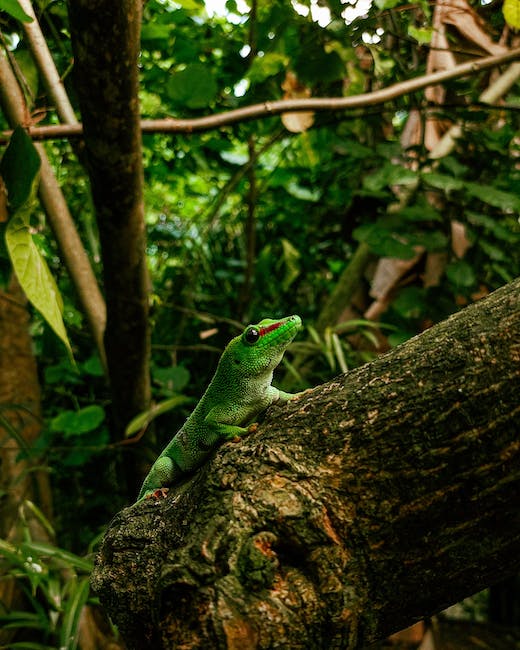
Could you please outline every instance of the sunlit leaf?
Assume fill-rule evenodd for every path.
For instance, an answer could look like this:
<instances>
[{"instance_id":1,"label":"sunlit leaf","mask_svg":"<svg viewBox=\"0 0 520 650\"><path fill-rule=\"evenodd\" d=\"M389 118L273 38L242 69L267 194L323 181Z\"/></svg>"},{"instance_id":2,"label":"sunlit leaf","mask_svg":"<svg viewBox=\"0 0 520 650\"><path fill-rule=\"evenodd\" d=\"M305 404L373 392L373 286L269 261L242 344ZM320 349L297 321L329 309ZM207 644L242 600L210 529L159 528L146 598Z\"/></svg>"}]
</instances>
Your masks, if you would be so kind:
<instances>
[{"instance_id":1,"label":"sunlit leaf","mask_svg":"<svg viewBox=\"0 0 520 650\"><path fill-rule=\"evenodd\" d=\"M514 29L520 29L520 0L504 0L502 8L503 14L506 21L508 25Z\"/></svg>"},{"instance_id":2,"label":"sunlit leaf","mask_svg":"<svg viewBox=\"0 0 520 650\"><path fill-rule=\"evenodd\" d=\"M54 279L44 259L34 243L29 228L29 210L22 208L10 220L6 229L6 242L13 267L22 288L29 301L41 314L70 352L71 350L62 316L62 299Z\"/></svg>"}]
</instances>

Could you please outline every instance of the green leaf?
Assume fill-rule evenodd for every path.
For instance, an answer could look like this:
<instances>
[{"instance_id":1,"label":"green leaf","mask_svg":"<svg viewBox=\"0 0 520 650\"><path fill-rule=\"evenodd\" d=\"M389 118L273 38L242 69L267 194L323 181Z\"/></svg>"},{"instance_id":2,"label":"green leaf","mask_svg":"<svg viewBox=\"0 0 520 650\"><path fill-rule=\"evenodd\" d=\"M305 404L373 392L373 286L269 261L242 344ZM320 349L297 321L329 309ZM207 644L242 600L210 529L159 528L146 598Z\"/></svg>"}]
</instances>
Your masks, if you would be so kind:
<instances>
[{"instance_id":1,"label":"green leaf","mask_svg":"<svg viewBox=\"0 0 520 650\"><path fill-rule=\"evenodd\" d=\"M456 190L461 190L464 186L464 182L460 179L447 175L435 172L426 172L421 174L422 179L429 185L437 189L443 190L447 193Z\"/></svg>"},{"instance_id":2,"label":"green leaf","mask_svg":"<svg viewBox=\"0 0 520 650\"><path fill-rule=\"evenodd\" d=\"M170 98L177 103L183 104L188 107L194 109L207 107L214 99L218 90L217 84L209 66L201 63L193 63L187 65L184 69L177 72L169 79L167 86L167 91Z\"/></svg>"},{"instance_id":3,"label":"green leaf","mask_svg":"<svg viewBox=\"0 0 520 650\"><path fill-rule=\"evenodd\" d=\"M484 251L489 258L495 261L502 262L508 262L510 258L502 249L494 245L483 239L480 239L479 244L480 248Z\"/></svg>"},{"instance_id":4,"label":"green leaf","mask_svg":"<svg viewBox=\"0 0 520 650\"><path fill-rule=\"evenodd\" d=\"M470 195L479 199L483 202L494 207L496 207L506 212L520 212L520 197L515 194L501 190L489 185L474 183L465 183L466 190Z\"/></svg>"},{"instance_id":5,"label":"green leaf","mask_svg":"<svg viewBox=\"0 0 520 650\"><path fill-rule=\"evenodd\" d=\"M69 580L68 587L72 592L67 599L62 621L60 628L60 650L76 650L79 640L78 634L80 617L84 606L88 599L90 587L88 577L81 577L83 578Z\"/></svg>"},{"instance_id":6,"label":"green leaf","mask_svg":"<svg viewBox=\"0 0 520 650\"><path fill-rule=\"evenodd\" d=\"M476 277L473 269L467 261L463 260L456 260L448 265L446 268L446 274L451 283L460 288L468 288L472 286L476 283Z\"/></svg>"},{"instance_id":7,"label":"green leaf","mask_svg":"<svg viewBox=\"0 0 520 650\"><path fill-rule=\"evenodd\" d=\"M146 426L154 419L160 415L168 411L183 405L194 402L193 398L181 395L177 395L157 404L150 409L134 417L127 426L125 430L125 437L131 437Z\"/></svg>"},{"instance_id":8,"label":"green leaf","mask_svg":"<svg viewBox=\"0 0 520 650\"><path fill-rule=\"evenodd\" d=\"M258 83L262 82L266 79L277 74L286 68L287 62L287 57L283 54L272 52L260 57L256 57L247 72L246 77L252 83Z\"/></svg>"},{"instance_id":9,"label":"green leaf","mask_svg":"<svg viewBox=\"0 0 520 650\"><path fill-rule=\"evenodd\" d=\"M520 0L504 0L502 8L503 13L506 23L512 28L518 30L520 29Z\"/></svg>"},{"instance_id":10,"label":"green leaf","mask_svg":"<svg viewBox=\"0 0 520 650\"><path fill-rule=\"evenodd\" d=\"M20 5L17 0L0 0L0 11L4 11L10 15L14 18L22 22L33 22L33 18L32 18L25 13Z\"/></svg>"},{"instance_id":11,"label":"green leaf","mask_svg":"<svg viewBox=\"0 0 520 650\"><path fill-rule=\"evenodd\" d=\"M19 208L31 198L35 191L36 180L41 164L40 157L31 140L23 128L17 126L13 132L6 150L0 162L0 173L6 186L8 194L8 203L11 214L15 213Z\"/></svg>"},{"instance_id":12,"label":"green leaf","mask_svg":"<svg viewBox=\"0 0 520 650\"><path fill-rule=\"evenodd\" d=\"M395 213L400 219L417 222L430 221L442 221L442 215L427 202L423 202L414 205L408 206Z\"/></svg>"},{"instance_id":13,"label":"green leaf","mask_svg":"<svg viewBox=\"0 0 520 650\"><path fill-rule=\"evenodd\" d=\"M36 246L30 232L30 215L38 184L38 174L40 166L40 157L32 142L23 129L18 127L14 131L0 164L0 172L7 187L10 217L5 234L6 247L18 280L29 301L41 314L65 345L72 356L72 351L67 336L62 316L63 305L60 293L45 260Z\"/></svg>"},{"instance_id":14,"label":"green leaf","mask_svg":"<svg viewBox=\"0 0 520 650\"><path fill-rule=\"evenodd\" d=\"M155 366L152 369L152 376L153 380L167 387L171 391L178 393L182 391L187 384L190 378L190 374L188 370L182 366L172 366L164 368Z\"/></svg>"},{"instance_id":15,"label":"green leaf","mask_svg":"<svg viewBox=\"0 0 520 650\"><path fill-rule=\"evenodd\" d=\"M375 5L381 10L385 10L393 8L401 4L403 4L403 0L375 0Z\"/></svg>"},{"instance_id":16,"label":"green leaf","mask_svg":"<svg viewBox=\"0 0 520 650\"><path fill-rule=\"evenodd\" d=\"M168 41L173 31L174 26L170 24L144 23L141 29L141 39L143 43L151 41Z\"/></svg>"},{"instance_id":17,"label":"green leaf","mask_svg":"<svg viewBox=\"0 0 520 650\"><path fill-rule=\"evenodd\" d=\"M93 562L59 547L53 545L45 542L31 541L21 543L22 550L28 555L35 556L39 558L44 557L53 558L62 562L71 568L90 574L93 568Z\"/></svg>"},{"instance_id":18,"label":"green leaf","mask_svg":"<svg viewBox=\"0 0 520 650\"><path fill-rule=\"evenodd\" d=\"M470 224L481 227L490 232L497 238L509 243L513 243L517 242L519 237L517 233L504 226L498 218L485 215L471 211L467 211L466 216Z\"/></svg>"},{"instance_id":19,"label":"green leaf","mask_svg":"<svg viewBox=\"0 0 520 650\"><path fill-rule=\"evenodd\" d=\"M283 252L283 260L285 264L285 274L282 283L283 290L287 290L294 281L300 274L301 270L300 263L300 254L296 248L292 245L290 241L283 237L281 241Z\"/></svg>"},{"instance_id":20,"label":"green leaf","mask_svg":"<svg viewBox=\"0 0 520 650\"><path fill-rule=\"evenodd\" d=\"M418 319L424 314L426 305L424 290L418 287L408 287L403 289L402 289L392 303L392 307L399 314L406 319Z\"/></svg>"},{"instance_id":21,"label":"green leaf","mask_svg":"<svg viewBox=\"0 0 520 650\"><path fill-rule=\"evenodd\" d=\"M433 27L416 27L411 24L408 28L408 35L416 40L420 45L428 44L431 42L433 31Z\"/></svg>"},{"instance_id":22,"label":"green leaf","mask_svg":"<svg viewBox=\"0 0 520 650\"><path fill-rule=\"evenodd\" d=\"M82 409L76 411L70 410L63 411L50 421L50 429L54 432L60 432L68 437L82 434L90 432L97 428L105 420L105 411L100 405L91 405Z\"/></svg>"},{"instance_id":23,"label":"green leaf","mask_svg":"<svg viewBox=\"0 0 520 650\"><path fill-rule=\"evenodd\" d=\"M357 228L352 232L355 239L361 242L365 242L371 249L376 254L383 257L393 257L401 259L412 259L416 254L412 245L401 235L386 229L379 223L373 224L365 224Z\"/></svg>"},{"instance_id":24,"label":"green leaf","mask_svg":"<svg viewBox=\"0 0 520 650\"><path fill-rule=\"evenodd\" d=\"M300 185L295 181L292 181L287 184L286 189L289 194L294 197L300 200L312 202L316 202L320 200L321 196L321 190L318 188L313 190L309 188L304 187Z\"/></svg>"},{"instance_id":25,"label":"green leaf","mask_svg":"<svg viewBox=\"0 0 520 650\"><path fill-rule=\"evenodd\" d=\"M364 177L363 182L363 187L370 192L376 192L390 185L407 185L415 182L417 177L416 172L400 165L387 162L384 165L372 173Z\"/></svg>"},{"instance_id":26,"label":"green leaf","mask_svg":"<svg viewBox=\"0 0 520 650\"><path fill-rule=\"evenodd\" d=\"M104 374L104 370L98 355L96 354L85 361L82 366L84 372L92 376L98 377L102 377Z\"/></svg>"},{"instance_id":27,"label":"green leaf","mask_svg":"<svg viewBox=\"0 0 520 650\"><path fill-rule=\"evenodd\" d=\"M56 334L63 342L72 356L72 351L69 343L62 316L62 299L56 284L44 258L34 243L29 228L29 216L30 210L24 208L9 220L5 235L7 248L16 274L22 288L29 301L41 314Z\"/></svg>"}]
</instances>

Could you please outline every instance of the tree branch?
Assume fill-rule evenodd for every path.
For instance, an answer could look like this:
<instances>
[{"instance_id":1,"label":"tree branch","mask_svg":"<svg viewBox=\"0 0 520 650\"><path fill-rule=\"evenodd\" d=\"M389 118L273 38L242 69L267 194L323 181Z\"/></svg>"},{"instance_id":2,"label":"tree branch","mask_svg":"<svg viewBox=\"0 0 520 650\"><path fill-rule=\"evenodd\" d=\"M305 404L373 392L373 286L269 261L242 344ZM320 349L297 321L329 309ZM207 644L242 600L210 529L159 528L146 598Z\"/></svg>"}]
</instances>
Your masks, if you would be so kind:
<instances>
[{"instance_id":1,"label":"tree branch","mask_svg":"<svg viewBox=\"0 0 520 650\"><path fill-rule=\"evenodd\" d=\"M57 181L42 143L36 143L35 147L40 155L41 161L39 195L50 225L54 233L63 259L78 295L83 310L85 314L102 363L106 365L103 339L106 317L106 308L93 271L62 192ZM29 112L21 90L4 52L0 52L0 102L7 119L12 126L27 124Z\"/></svg>"},{"instance_id":2,"label":"tree branch","mask_svg":"<svg viewBox=\"0 0 520 650\"><path fill-rule=\"evenodd\" d=\"M227 444L187 482L173 490L162 503L145 502L120 512L112 522L102 544L92 581L130 649L186 647L197 648L360 648L445 607L518 570L520 563L520 469L517 424L520 411L520 282L516 281L372 362L318 388L286 406L273 408L258 432L235 444Z\"/></svg>"},{"instance_id":3,"label":"tree branch","mask_svg":"<svg viewBox=\"0 0 520 650\"><path fill-rule=\"evenodd\" d=\"M26 22L22 23L31 52L41 75L50 98L54 101L57 113L61 121L67 124L77 124L78 122L62 81L57 70L45 39L32 6L31 0L17 0L24 11L24 12L32 18L32 22Z\"/></svg>"},{"instance_id":4,"label":"tree branch","mask_svg":"<svg viewBox=\"0 0 520 650\"><path fill-rule=\"evenodd\" d=\"M286 112L317 111L342 111L379 105L424 88L461 77L475 74L479 72L520 58L520 47L503 54L481 58L471 62L458 65L453 68L397 83L386 88L349 97L279 100L252 105L218 114L194 119L181 119L169 118L154 120L141 120L141 133L189 133L206 131L248 120L270 117ZM49 139L83 137L83 126L79 124L74 126L60 125L27 128L29 135L34 139ZM1 137L5 139L10 135L7 131Z\"/></svg>"}]
</instances>

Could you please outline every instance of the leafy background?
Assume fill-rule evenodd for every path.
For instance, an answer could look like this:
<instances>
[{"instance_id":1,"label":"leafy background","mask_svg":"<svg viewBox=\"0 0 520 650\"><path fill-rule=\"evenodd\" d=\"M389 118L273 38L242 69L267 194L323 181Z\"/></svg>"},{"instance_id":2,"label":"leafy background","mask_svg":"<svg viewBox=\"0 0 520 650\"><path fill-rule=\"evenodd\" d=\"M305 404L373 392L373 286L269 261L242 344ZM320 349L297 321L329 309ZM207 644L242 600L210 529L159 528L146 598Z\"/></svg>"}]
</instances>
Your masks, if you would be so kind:
<instances>
[{"instance_id":1,"label":"leafy background","mask_svg":"<svg viewBox=\"0 0 520 650\"><path fill-rule=\"evenodd\" d=\"M520 196L518 83L497 107L489 107L478 101L492 77L487 73L445 83L443 101L434 103L424 92L409 93L385 104L347 112L327 112L244 121L196 134L144 134L146 226L153 330L151 368L154 408L130 426L129 435L138 436L153 421L143 440L150 461L178 428L210 379L222 347L243 323L298 312L309 328L293 348L277 379L289 388L312 386L366 361L516 277L520 269ZM24 130L16 130L4 151L0 171L10 199L7 213L0 212L0 276L5 290L13 268L32 306L31 332L42 392L43 426L35 445L24 452L49 469L55 506L52 521L39 514L60 544L62 556L43 548L2 546L14 576L24 569L34 611L19 615L18 626L41 630L42 644L73 643L57 622L74 627L87 595L80 555L88 551L113 512L134 499L120 479L134 444L117 444L111 437L110 399L99 360L58 247L36 197L38 158ZM224 2L215 13L200 0L150 0L145 4L140 58L141 108L144 119L171 117L193 118L285 97L347 96L376 90L426 73L434 33L432 4L379 0L364 9L339 2ZM44 143L96 273L101 276L99 244L87 177L78 145L63 139ZM28 20L15 0L0 1L2 41L17 69L35 123L58 124L19 21ZM72 102L76 101L72 69L73 63L65 2L36 2L38 19ZM367 263L353 294L335 322L320 326L320 314L358 251L367 251ZM455 123L463 130L448 154L432 162L427 125L445 132ZM507 26L495 3L473 3L489 40L496 43ZM453 30L449 37L458 62L487 53L484 48ZM66 606L48 596L64 565L76 578L69 595L60 587ZM503 9L513 28L518 3L508 2ZM421 127L414 139L409 132L416 116ZM42 572L30 567L38 554ZM17 434L11 426L3 445Z\"/></svg>"}]
</instances>

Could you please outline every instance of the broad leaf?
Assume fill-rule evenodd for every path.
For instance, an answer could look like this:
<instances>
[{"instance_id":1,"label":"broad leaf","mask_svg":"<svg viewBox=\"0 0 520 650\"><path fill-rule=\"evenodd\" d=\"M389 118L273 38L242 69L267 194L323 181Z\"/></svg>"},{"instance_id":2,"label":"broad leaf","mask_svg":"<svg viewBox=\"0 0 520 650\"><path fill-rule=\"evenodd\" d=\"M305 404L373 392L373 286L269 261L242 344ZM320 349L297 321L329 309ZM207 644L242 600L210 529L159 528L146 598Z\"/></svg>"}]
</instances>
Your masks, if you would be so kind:
<instances>
[{"instance_id":1,"label":"broad leaf","mask_svg":"<svg viewBox=\"0 0 520 650\"><path fill-rule=\"evenodd\" d=\"M34 243L29 228L29 209L20 209L17 214L10 219L5 234L7 247L15 272L22 288L29 301L41 314L57 335L63 342L72 355L72 352L63 321L62 314L62 302L60 293L45 260Z\"/></svg>"},{"instance_id":2,"label":"broad leaf","mask_svg":"<svg viewBox=\"0 0 520 650\"><path fill-rule=\"evenodd\" d=\"M502 9L505 20L510 27L514 29L520 29L520 0L504 0Z\"/></svg>"},{"instance_id":3,"label":"broad leaf","mask_svg":"<svg viewBox=\"0 0 520 650\"><path fill-rule=\"evenodd\" d=\"M460 179L455 178L452 176L434 172L426 172L422 174L422 178L427 184L431 186L449 193L455 190L461 190L464 186L464 182Z\"/></svg>"},{"instance_id":4,"label":"broad leaf","mask_svg":"<svg viewBox=\"0 0 520 650\"><path fill-rule=\"evenodd\" d=\"M464 288L468 288L472 286L476 283L476 277L473 269L467 261L463 260L456 260L448 265L446 269L446 274L449 280L457 287Z\"/></svg>"},{"instance_id":5,"label":"broad leaf","mask_svg":"<svg viewBox=\"0 0 520 650\"><path fill-rule=\"evenodd\" d=\"M69 410L63 411L57 416L50 421L50 431L63 433L67 437L88 433L96 429L105 420L105 411L100 405L91 405L77 411Z\"/></svg>"},{"instance_id":6,"label":"broad leaf","mask_svg":"<svg viewBox=\"0 0 520 650\"><path fill-rule=\"evenodd\" d=\"M0 172L8 192L8 204L11 215L15 213L22 205L28 201L34 191L34 186L36 182L36 176L39 171L41 162L38 154L31 140L23 128L16 127L10 139L9 144L0 162Z\"/></svg>"},{"instance_id":7,"label":"broad leaf","mask_svg":"<svg viewBox=\"0 0 520 650\"><path fill-rule=\"evenodd\" d=\"M496 207L506 212L520 212L520 197L515 194L501 190L489 185L484 185L476 183L467 183L465 187L469 194L479 199L483 202L494 207Z\"/></svg>"},{"instance_id":8,"label":"broad leaf","mask_svg":"<svg viewBox=\"0 0 520 650\"><path fill-rule=\"evenodd\" d=\"M253 61L247 73L246 77L253 83L259 83L272 76L277 74L286 68L287 62L287 57L281 53L271 52L273 53L268 53L261 57L256 57Z\"/></svg>"},{"instance_id":9,"label":"broad leaf","mask_svg":"<svg viewBox=\"0 0 520 650\"><path fill-rule=\"evenodd\" d=\"M39 181L40 157L32 142L23 129L18 127L14 131L0 164L0 172L7 188L10 217L5 234L6 247L18 280L27 298L43 317L66 346L71 355L72 352L63 321L62 314L63 305L60 293L45 260L33 240L30 230L30 216Z\"/></svg>"},{"instance_id":10,"label":"broad leaf","mask_svg":"<svg viewBox=\"0 0 520 650\"><path fill-rule=\"evenodd\" d=\"M33 22L33 18L32 18L24 12L17 0L0 0L0 11L4 11L10 15L14 18L22 22Z\"/></svg>"},{"instance_id":11,"label":"broad leaf","mask_svg":"<svg viewBox=\"0 0 520 650\"><path fill-rule=\"evenodd\" d=\"M194 63L187 65L184 69L177 72L171 77L168 83L167 88L170 98L176 102L183 104L192 109L207 107L214 99L218 90L217 84L209 66L201 63Z\"/></svg>"}]
</instances>

